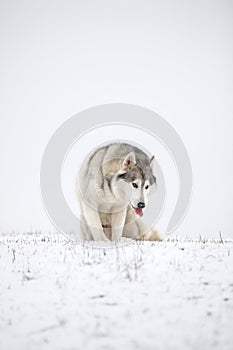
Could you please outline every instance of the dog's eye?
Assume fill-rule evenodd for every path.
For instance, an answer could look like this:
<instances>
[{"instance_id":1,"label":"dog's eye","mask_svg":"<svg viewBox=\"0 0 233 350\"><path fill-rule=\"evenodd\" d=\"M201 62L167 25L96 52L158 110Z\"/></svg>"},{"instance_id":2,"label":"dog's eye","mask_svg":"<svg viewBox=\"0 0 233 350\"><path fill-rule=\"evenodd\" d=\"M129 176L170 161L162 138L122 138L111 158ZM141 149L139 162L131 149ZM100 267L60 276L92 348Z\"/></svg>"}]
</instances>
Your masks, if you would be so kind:
<instances>
[{"instance_id":1,"label":"dog's eye","mask_svg":"<svg viewBox=\"0 0 233 350\"><path fill-rule=\"evenodd\" d=\"M149 185L146 185L145 187L146 191L149 187Z\"/></svg>"},{"instance_id":2,"label":"dog's eye","mask_svg":"<svg viewBox=\"0 0 233 350\"><path fill-rule=\"evenodd\" d=\"M136 188L138 188L138 185L136 183L132 183L132 186Z\"/></svg>"}]
</instances>

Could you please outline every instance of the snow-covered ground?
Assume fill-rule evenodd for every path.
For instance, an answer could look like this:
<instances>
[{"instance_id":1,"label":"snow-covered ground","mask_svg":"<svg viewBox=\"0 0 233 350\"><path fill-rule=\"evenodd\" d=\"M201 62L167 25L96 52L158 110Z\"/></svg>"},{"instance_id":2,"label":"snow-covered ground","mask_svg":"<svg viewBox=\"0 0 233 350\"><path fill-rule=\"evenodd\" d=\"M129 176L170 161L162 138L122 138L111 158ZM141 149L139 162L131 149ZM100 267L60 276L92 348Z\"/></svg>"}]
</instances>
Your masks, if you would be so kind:
<instances>
[{"instance_id":1,"label":"snow-covered ground","mask_svg":"<svg viewBox=\"0 0 233 350\"><path fill-rule=\"evenodd\" d=\"M41 234L24 234L20 235L0 235L0 350L64 349L68 350L81 349L147 349L206 349L232 349L233 343L232 321L233 317L233 241L192 241L181 239L155 243L141 242L118 247L113 249L105 248L100 249L74 244L58 234L52 234L45 236Z\"/></svg>"}]
</instances>

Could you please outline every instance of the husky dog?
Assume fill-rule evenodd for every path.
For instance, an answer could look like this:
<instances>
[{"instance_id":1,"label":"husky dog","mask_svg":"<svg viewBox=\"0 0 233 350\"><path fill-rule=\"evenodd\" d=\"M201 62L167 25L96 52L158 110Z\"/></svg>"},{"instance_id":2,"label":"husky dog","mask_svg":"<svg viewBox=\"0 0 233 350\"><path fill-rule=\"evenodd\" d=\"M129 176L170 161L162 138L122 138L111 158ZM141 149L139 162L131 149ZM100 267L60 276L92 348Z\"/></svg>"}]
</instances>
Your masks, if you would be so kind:
<instances>
[{"instance_id":1,"label":"husky dog","mask_svg":"<svg viewBox=\"0 0 233 350\"><path fill-rule=\"evenodd\" d=\"M150 159L143 151L132 145L124 143L112 143L98 149L86 157L81 167L77 183L77 193L80 204L81 214L80 220L81 226L82 239L86 240L103 241L119 241L122 236L134 239L145 240L162 240L160 234L154 228L147 230L139 218L143 216L143 211L147 205L149 196L156 187L156 178L153 173L153 166L154 156Z\"/></svg>"}]
</instances>

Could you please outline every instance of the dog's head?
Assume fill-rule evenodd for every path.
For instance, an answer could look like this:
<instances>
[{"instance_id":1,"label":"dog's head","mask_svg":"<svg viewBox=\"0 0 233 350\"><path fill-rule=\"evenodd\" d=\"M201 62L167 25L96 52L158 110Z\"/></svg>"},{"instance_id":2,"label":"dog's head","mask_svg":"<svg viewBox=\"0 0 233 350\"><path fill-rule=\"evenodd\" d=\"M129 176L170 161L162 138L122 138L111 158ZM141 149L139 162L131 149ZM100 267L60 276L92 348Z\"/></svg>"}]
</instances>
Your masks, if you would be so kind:
<instances>
[{"instance_id":1,"label":"dog's head","mask_svg":"<svg viewBox=\"0 0 233 350\"><path fill-rule=\"evenodd\" d=\"M125 158L122 163L119 172L117 176L117 180L119 181L119 185L124 192L134 210L137 215L142 216L143 214L143 210L146 206L148 202L148 197L154 190L156 186L156 178L153 173L153 168L154 156L150 159L144 159L142 163L140 160L136 161L135 152L130 152Z\"/></svg>"}]
</instances>

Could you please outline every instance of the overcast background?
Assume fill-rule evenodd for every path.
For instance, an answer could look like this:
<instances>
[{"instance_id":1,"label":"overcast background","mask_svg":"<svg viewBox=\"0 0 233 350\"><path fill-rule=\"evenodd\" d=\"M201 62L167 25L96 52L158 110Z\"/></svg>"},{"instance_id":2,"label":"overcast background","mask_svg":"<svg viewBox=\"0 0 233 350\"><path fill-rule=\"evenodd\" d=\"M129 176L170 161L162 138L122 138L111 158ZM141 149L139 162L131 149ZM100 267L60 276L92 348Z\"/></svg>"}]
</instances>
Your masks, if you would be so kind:
<instances>
[{"instance_id":1,"label":"overcast background","mask_svg":"<svg viewBox=\"0 0 233 350\"><path fill-rule=\"evenodd\" d=\"M224 237L233 237L233 183L232 179L233 161L233 97L233 2L224 0L168 1L164 0L156 1L56 1L4 1L0 0L0 36L1 40L0 85L1 106L0 131L0 231L53 230L41 203L39 184L40 164L43 152L49 139L57 128L71 116L82 110L95 105L114 102L137 104L151 109L165 118L177 131L185 144L192 162L194 181L193 198L188 214L176 234L195 236L199 235L215 237L220 229ZM171 188L172 168L164 161L164 173ZM174 178L174 188L178 184Z\"/></svg>"}]
</instances>

